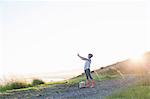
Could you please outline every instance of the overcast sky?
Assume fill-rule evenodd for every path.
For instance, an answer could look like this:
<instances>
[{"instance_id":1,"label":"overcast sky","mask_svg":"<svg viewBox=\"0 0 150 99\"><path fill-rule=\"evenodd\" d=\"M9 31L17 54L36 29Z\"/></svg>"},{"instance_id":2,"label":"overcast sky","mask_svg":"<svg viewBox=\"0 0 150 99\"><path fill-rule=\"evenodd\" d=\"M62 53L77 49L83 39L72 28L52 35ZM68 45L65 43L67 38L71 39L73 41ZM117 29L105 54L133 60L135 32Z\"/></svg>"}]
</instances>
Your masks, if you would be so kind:
<instances>
[{"instance_id":1,"label":"overcast sky","mask_svg":"<svg viewBox=\"0 0 150 99\"><path fill-rule=\"evenodd\" d=\"M77 57L77 53L79 53L83 56L87 57L88 52L94 54L91 67L94 69L119 61L126 59L135 55L137 55L150 50L150 0L102 0L100 1L96 0L92 1L88 0L88 1L83 0L79 1L72 0L70 1L66 0L66 1L61 0L53 1L37 1L33 0L23 1L23 0L19 2L10 0L0 1L0 38L1 36L0 51L0 75L11 73L24 74L36 73L49 72L49 73L56 72L71 71L78 72L83 70L84 63Z\"/></svg>"}]
</instances>

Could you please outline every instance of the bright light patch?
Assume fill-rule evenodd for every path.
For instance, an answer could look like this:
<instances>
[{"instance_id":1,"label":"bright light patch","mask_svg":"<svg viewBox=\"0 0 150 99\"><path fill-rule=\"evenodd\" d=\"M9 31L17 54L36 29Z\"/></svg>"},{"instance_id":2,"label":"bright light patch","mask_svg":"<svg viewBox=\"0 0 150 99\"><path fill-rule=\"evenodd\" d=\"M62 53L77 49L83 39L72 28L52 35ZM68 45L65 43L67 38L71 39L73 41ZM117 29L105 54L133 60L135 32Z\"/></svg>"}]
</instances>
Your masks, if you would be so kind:
<instances>
[{"instance_id":1,"label":"bright light patch","mask_svg":"<svg viewBox=\"0 0 150 99\"><path fill-rule=\"evenodd\" d=\"M143 56L141 55L135 55L129 59L131 60L131 61L135 63L139 63L140 61L140 64L143 60Z\"/></svg>"}]
</instances>

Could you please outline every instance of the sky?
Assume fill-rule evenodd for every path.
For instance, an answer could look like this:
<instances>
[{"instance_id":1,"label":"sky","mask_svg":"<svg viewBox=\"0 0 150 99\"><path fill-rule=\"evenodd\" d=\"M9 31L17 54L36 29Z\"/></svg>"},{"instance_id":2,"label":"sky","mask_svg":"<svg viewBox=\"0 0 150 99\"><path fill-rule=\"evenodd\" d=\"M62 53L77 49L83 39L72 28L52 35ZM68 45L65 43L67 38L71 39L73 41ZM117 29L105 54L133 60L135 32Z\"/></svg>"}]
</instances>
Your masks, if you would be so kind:
<instances>
[{"instance_id":1,"label":"sky","mask_svg":"<svg viewBox=\"0 0 150 99\"><path fill-rule=\"evenodd\" d=\"M68 75L79 73L83 72L84 62L77 57L78 52L82 56L87 57L87 53L91 53L95 56L92 59L91 70L100 68L101 66L105 66L143 53L150 50L150 0L87 0L89 1L83 0L55 0L57 1L51 0L38 1L34 0L16 0L18 1L10 0L5 1L1 0L0 3L0 75L15 74L19 75L43 73L50 73L54 75L58 75L62 73L68 73Z\"/></svg>"}]
</instances>

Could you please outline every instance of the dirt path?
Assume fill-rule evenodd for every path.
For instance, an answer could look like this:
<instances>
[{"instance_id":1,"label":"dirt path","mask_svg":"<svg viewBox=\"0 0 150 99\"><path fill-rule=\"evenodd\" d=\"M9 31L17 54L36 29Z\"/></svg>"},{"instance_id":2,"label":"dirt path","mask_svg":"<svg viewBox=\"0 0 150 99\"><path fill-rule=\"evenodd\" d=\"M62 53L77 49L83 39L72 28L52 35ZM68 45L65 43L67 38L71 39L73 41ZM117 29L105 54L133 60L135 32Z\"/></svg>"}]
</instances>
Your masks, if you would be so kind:
<instances>
[{"instance_id":1,"label":"dirt path","mask_svg":"<svg viewBox=\"0 0 150 99\"><path fill-rule=\"evenodd\" d=\"M86 88L80 89L79 90L78 85L72 86L68 86L64 84L65 85L57 85L53 87L51 86L47 86L46 88L42 88L39 90L29 91L31 90L25 91L14 92L10 95L0 95L0 99L2 98L5 99L37 99L104 99L104 97L109 95L113 92L118 90L119 89L125 88L129 86L135 82L136 81L137 81L136 77L132 76L126 76L125 79L115 79L103 81L100 81L96 82L96 87L94 88Z\"/></svg>"}]
</instances>

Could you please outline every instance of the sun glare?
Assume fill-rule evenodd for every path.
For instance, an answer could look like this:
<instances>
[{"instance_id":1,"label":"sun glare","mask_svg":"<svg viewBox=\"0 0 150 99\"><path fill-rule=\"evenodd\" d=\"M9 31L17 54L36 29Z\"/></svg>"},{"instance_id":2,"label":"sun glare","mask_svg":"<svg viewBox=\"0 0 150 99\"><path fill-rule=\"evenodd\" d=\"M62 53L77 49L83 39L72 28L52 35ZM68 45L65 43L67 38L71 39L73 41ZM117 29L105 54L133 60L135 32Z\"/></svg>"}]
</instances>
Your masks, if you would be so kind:
<instances>
[{"instance_id":1,"label":"sun glare","mask_svg":"<svg viewBox=\"0 0 150 99\"><path fill-rule=\"evenodd\" d=\"M143 61L143 56L141 55L135 55L131 57L130 60L135 63L138 63Z\"/></svg>"}]
</instances>

